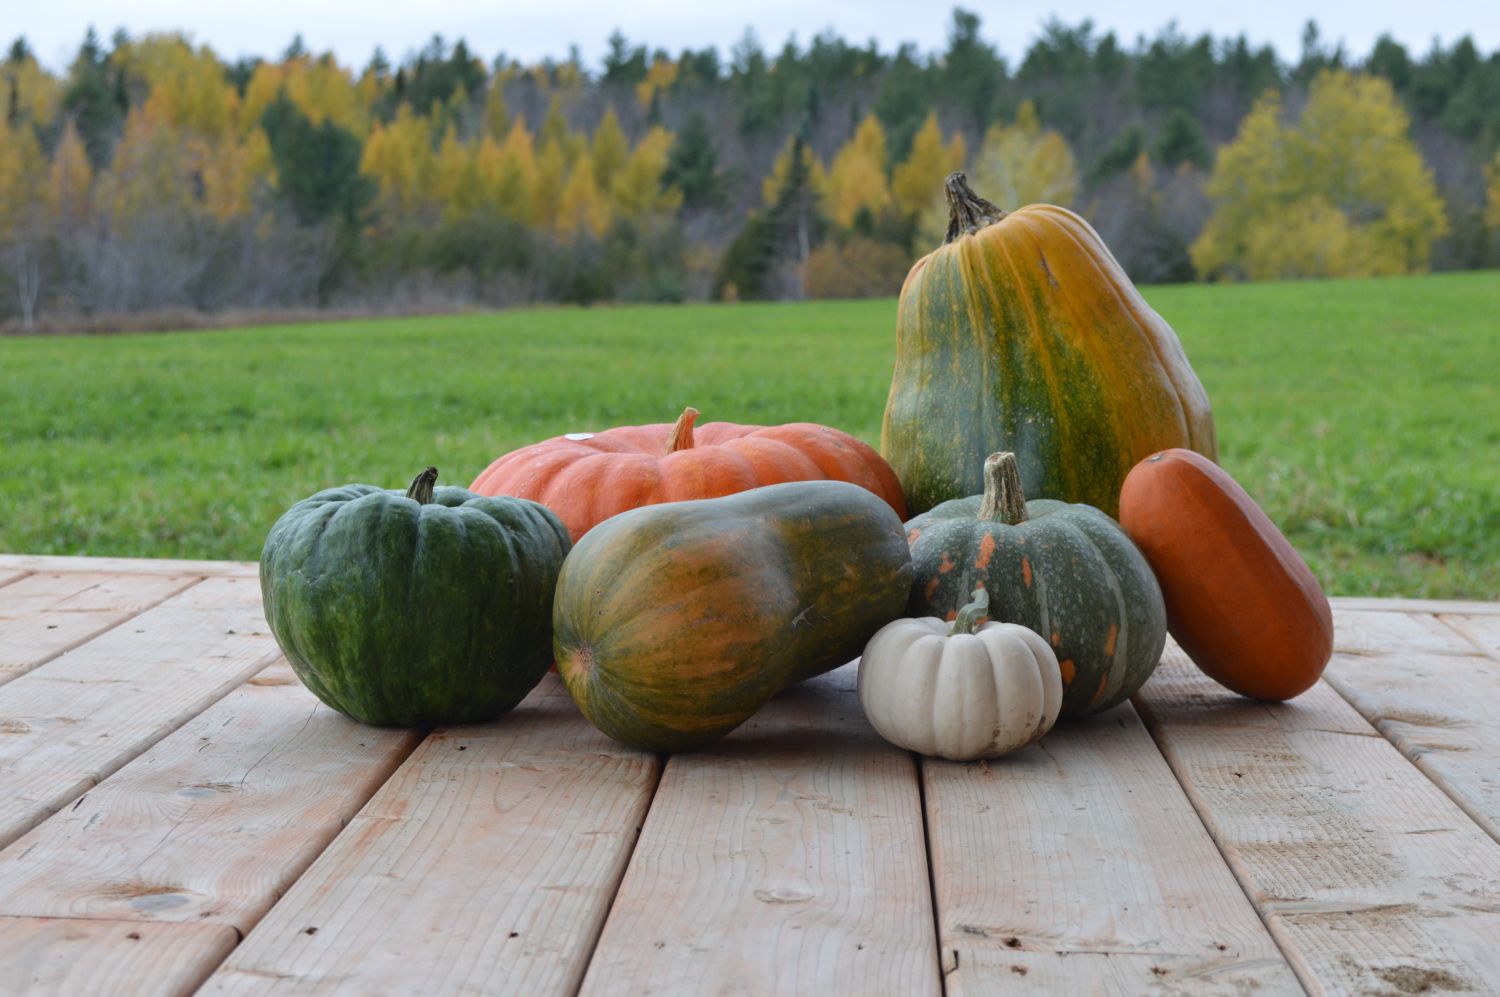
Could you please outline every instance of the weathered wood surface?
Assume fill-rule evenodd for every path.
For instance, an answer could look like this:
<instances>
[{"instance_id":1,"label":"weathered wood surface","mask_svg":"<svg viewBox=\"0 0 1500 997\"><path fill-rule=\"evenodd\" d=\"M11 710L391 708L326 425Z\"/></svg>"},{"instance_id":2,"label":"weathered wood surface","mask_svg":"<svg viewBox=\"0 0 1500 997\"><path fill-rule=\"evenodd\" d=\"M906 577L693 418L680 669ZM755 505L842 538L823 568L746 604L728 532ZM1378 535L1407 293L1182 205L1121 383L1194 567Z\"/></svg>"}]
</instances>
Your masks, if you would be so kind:
<instances>
[{"instance_id":1,"label":"weathered wood surface","mask_svg":"<svg viewBox=\"0 0 1500 997\"><path fill-rule=\"evenodd\" d=\"M233 948L239 938L230 926L201 924L148 924L114 921L0 917L0 993L65 997L172 997L193 992L211 966L223 959Z\"/></svg>"},{"instance_id":2,"label":"weathered wood surface","mask_svg":"<svg viewBox=\"0 0 1500 997\"><path fill-rule=\"evenodd\" d=\"M500 723L431 733L362 728L315 704L280 658L262 618L254 563L0 556L0 994L404 993L877 992L928 993L1489 993L1500 975L1500 602L1335 599L1336 652L1324 682L1290 704L1260 705L1226 693L1172 652L1133 705L1053 731L1041 745L988 765L920 761L879 741L858 713L850 667L785 694L721 745L665 760L623 749L591 729L552 678Z\"/></svg>"},{"instance_id":3,"label":"weathered wood surface","mask_svg":"<svg viewBox=\"0 0 1500 997\"><path fill-rule=\"evenodd\" d=\"M325 847L417 744L417 732L360 725L319 704L282 661L265 670L0 853L0 915L222 923L246 933ZM0 963L7 940L0 935Z\"/></svg>"},{"instance_id":4,"label":"weathered wood surface","mask_svg":"<svg viewBox=\"0 0 1500 997\"><path fill-rule=\"evenodd\" d=\"M923 766L933 879L947 994L1033 993L1042 994L1184 992L1211 994L1302 992L1296 980L1134 710L1127 704L1100 716L1059 726L1038 745L984 765L925 760Z\"/></svg>"},{"instance_id":5,"label":"weathered wood surface","mask_svg":"<svg viewBox=\"0 0 1500 997\"><path fill-rule=\"evenodd\" d=\"M1338 615L1335 654L1326 674L1327 681L1366 719L1490 835L1500 841L1500 662L1485 656L1473 641L1454 631L1445 621L1427 614L1361 612ZM1472 618L1500 622L1500 616Z\"/></svg>"},{"instance_id":6,"label":"weathered wood surface","mask_svg":"<svg viewBox=\"0 0 1500 997\"><path fill-rule=\"evenodd\" d=\"M144 574L157 574L201 577L233 577L258 578L258 563L251 561L222 561L95 557L7 554L0 554L0 571L41 572L77 572L137 575Z\"/></svg>"},{"instance_id":7,"label":"weathered wood surface","mask_svg":"<svg viewBox=\"0 0 1500 997\"><path fill-rule=\"evenodd\" d=\"M17 677L189 587L197 581L195 577L174 575L124 575L89 572L46 573L30 574L0 588L0 685Z\"/></svg>"},{"instance_id":8,"label":"weathered wood surface","mask_svg":"<svg viewBox=\"0 0 1500 997\"><path fill-rule=\"evenodd\" d=\"M566 697L556 676L550 676L521 706L494 724L439 731L428 737L207 983L204 992L213 994L270 992L375 994L462 993L567 994L577 989L654 791L659 772L658 758L618 746L592 728Z\"/></svg>"},{"instance_id":9,"label":"weathered wood surface","mask_svg":"<svg viewBox=\"0 0 1500 997\"><path fill-rule=\"evenodd\" d=\"M1287 704L1261 704L1235 697L1198 672L1171 644L1162 666L1137 698L1150 729L1236 875L1308 990L1333 993L1486 992L1500 976L1500 847L1325 682Z\"/></svg>"},{"instance_id":10,"label":"weathered wood surface","mask_svg":"<svg viewBox=\"0 0 1500 997\"><path fill-rule=\"evenodd\" d=\"M850 665L779 694L748 722L717 744L670 759L583 984L585 995L661 993L885 993L915 995L940 993L920 799L912 756L883 742L866 723L855 692L856 667Z\"/></svg>"},{"instance_id":11,"label":"weathered wood surface","mask_svg":"<svg viewBox=\"0 0 1500 997\"><path fill-rule=\"evenodd\" d=\"M256 579L216 578L204 580L95 639L0 687L0 848L9 843L211 705L278 656L278 649L265 627Z\"/></svg>"}]
</instances>

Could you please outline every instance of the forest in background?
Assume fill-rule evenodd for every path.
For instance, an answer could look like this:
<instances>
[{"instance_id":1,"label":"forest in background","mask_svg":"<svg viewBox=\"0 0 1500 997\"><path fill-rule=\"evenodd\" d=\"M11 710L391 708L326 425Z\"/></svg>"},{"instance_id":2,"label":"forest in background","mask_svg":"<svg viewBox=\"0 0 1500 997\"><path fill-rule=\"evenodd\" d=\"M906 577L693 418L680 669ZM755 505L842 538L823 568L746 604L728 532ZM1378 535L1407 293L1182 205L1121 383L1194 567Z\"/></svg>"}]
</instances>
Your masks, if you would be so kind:
<instances>
[{"instance_id":1,"label":"forest in background","mask_svg":"<svg viewBox=\"0 0 1500 997\"><path fill-rule=\"evenodd\" d=\"M602 65L585 65L576 54L527 66L437 38L396 64L379 51L360 69L292 43L279 58L230 61L175 34L100 39L91 28L66 73L52 74L18 38L0 63L0 324L62 328L137 313L298 309L438 310L547 301L777 299L893 295L913 260L942 241L942 177L963 168L979 192L1007 209L1041 200L1072 206L1095 226L1130 275L1143 282L1385 274L1500 264L1500 52L1482 54L1468 37L1417 55L1387 36L1361 58L1324 42L1310 22L1295 64L1241 38L1184 37L1174 26L1128 43L1089 24L1048 23L1014 66L999 54L976 14L954 9L944 50L852 44L830 33L769 50L749 31L734 46L669 53L614 33Z\"/></svg>"}]
</instances>

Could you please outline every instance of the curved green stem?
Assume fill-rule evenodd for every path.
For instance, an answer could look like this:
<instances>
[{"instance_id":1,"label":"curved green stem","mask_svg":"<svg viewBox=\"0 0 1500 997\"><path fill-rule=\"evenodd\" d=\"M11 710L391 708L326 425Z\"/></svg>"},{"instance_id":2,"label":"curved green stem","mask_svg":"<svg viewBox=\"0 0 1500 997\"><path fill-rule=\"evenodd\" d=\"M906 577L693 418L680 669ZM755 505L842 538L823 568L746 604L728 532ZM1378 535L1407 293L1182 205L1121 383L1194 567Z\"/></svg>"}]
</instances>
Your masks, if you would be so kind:
<instances>
[{"instance_id":1,"label":"curved green stem","mask_svg":"<svg viewBox=\"0 0 1500 997\"><path fill-rule=\"evenodd\" d=\"M949 632L950 636L961 634L973 634L980 620L987 616L989 605L989 599L986 590L982 587L977 589L972 593L971 602L960 609Z\"/></svg>"},{"instance_id":2,"label":"curved green stem","mask_svg":"<svg viewBox=\"0 0 1500 997\"><path fill-rule=\"evenodd\" d=\"M437 467L429 466L414 478L406 493L406 497L414 500L420 504L428 504L432 502L434 487L439 473Z\"/></svg>"},{"instance_id":3,"label":"curved green stem","mask_svg":"<svg viewBox=\"0 0 1500 997\"><path fill-rule=\"evenodd\" d=\"M996 205L981 197L970 188L964 173L956 171L947 177L944 186L945 195L950 209L950 221L944 244L952 243L961 235L977 233L981 229L1006 217L1007 213Z\"/></svg>"},{"instance_id":4,"label":"curved green stem","mask_svg":"<svg viewBox=\"0 0 1500 997\"><path fill-rule=\"evenodd\" d=\"M1026 502L1017 461L1014 452L1000 452L991 455L986 459L983 470L984 490L978 514L980 520L1015 525L1026 521L1028 517Z\"/></svg>"}]
</instances>

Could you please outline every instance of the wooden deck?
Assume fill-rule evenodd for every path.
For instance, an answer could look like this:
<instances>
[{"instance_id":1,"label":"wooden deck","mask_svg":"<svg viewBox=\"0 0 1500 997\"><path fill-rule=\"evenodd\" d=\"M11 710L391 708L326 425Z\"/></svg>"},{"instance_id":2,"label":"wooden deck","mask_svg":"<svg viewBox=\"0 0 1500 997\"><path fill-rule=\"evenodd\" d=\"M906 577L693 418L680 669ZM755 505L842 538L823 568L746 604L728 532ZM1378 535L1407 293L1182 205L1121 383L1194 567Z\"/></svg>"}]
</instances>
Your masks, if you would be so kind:
<instances>
[{"instance_id":1,"label":"wooden deck","mask_svg":"<svg viewBox=\"0 0 1500 997\"><path fill-rule=\"evenodd\" d=\"M590 728L552 677L501 723L418 733L362 727L321 706L294 678L265 627L254 564L1 556L0 561L0 993L88 994L247 993L922 994L1419 994L1500 992L1500 604L1336 599L1337 653L1324 682L1292 703L1274 707L1238 699L1202 676L1174 649L1136 700L1089 722L1058 727L1040 745L989 765L924 761L881 742L861 716L850 666L787 692L712 749L663 759L621 747Z\"/></svg>"}]
</instances>

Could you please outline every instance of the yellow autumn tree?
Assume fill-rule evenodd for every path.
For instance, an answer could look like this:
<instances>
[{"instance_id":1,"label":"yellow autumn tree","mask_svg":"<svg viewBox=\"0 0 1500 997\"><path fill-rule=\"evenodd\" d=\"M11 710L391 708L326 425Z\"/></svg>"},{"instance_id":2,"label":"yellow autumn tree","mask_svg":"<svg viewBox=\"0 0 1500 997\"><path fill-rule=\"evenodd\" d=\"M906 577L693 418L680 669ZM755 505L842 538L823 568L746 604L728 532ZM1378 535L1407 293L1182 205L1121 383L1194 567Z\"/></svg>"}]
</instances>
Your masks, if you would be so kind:
<instances>
[{"instance_id":1,"label":"yellow autumn tree","mask_svg":"<svg viewBox=\"0 0 1500 997\"><path fill-rule=\"evenodd\" d=\"M943 186L946 176L962 167L966 154L966 146L962 134L957 132L945 146L937 118L934 112L929 114L914 137L911 149L906 159L894 169L891 184L892 194L897 210L906 217L919 217L936 203L944 201Z\"/></svg>"},{"instance_id":2,"label":"yellow autumn tree","mask_svg":"<svg viewBox=\"0 0 1500 997\"><path fill-rule=\"evenodd\" d=\"M533 188L531 223L536 227L552 228L558 216L560 198L568 168L568 159L560 141L555 136L541 144L536 159L536 176Z\"/></svg>"},{"instance_id":3,"label":"yellow autumn tree","mask_svg":"<svg viewBox=\"0 0 1500 997\"><path fill-rule=\"evenodd\" d=\"M479 182L477 158L477 149L459 141L455 128L450 125L447 129L435 157L433 195L442 209L444 220L450 222L470 216L485 206L486 192Z\"/></svg>"},{"instance_id":4,"label":"yellow autumn tree","mask_svg":"<svg viewBox=\"0 0 1500 997\"><path fill-rule=\"evenodd\" d=\"M508 133L512 124L509 108L503 94L505 74L497 73L486 91L483 109L483 130L485 135L498 141L504 138Z\"/></svg>"},{"instance_id":5,"label":"yellow autumn tree","mask_svg":"<svg viewBox=\"0 0 1500 997\"><path fill-rule=\"evenodd\" d=\"M211 217L221 222L250 213L258 188L271 183L273 172L272 152L268 138L263 129L256 127L242 138L231 133L211 142L198 138L190 138L184 142L184 152L188 170L196 178L201 189L201 207Z\"/></svg>"},{"instance_id":6,"label":"yellow autumn tree","mask_svg":"<svg viewBox=\"0 0 1500 997\"><path fill-rule=\"evenodd\" d=\"M611 106L606 111L594 133L590 149L590 161L596 183L601 190L608 190L620 169L624 166L630 151L629 144L614 110Z\"/></svg>"},{"instance_id":7,"label":"yellow autumn tree","mask_svg":"<svg viewBox=\"0 0 1500 997\"><path fill-rule=\"evenodd\" d=\"M376 182L385 209L397 220L411 221L431 204L436 158L432 146L428 120L413 114L409 106L403 104L391 122L374 126L366 142L360 170Z\"/></svg>"},{"instance_id":8,"label":"yellow autumn tree","mask_svg":"<svg viewBox=\"0 0 1500 997\"><path fill-rule=\"evenodd\" d=\"M370 103L363 93L377 86L376 80L362 85L328 53L315 59L307 56L300 56L281 63L260 63L246 86L241 124L246 129L258 124L267 107L283 93L315 126L329 120L363 139L370 131Z\"/></svg>"},{"instance_id":9,"label":"yellow autumn tree","mask_svg":"<svg viewBox=\"0 0 1500 997\"><path fill-rule=\"evenodd\" d=\"M1434 240L1447 231L1447 218L1431 174L1409 135L1409 120L1388 82L1381 78L1327 69L1315 78L1300 118L1284 122L1280 99L1273 91L1259 99L1234 140L1220 151L1207 191L1214 201L1214 212L1190 251L1194 265L1202 276L1251 278L1377 275L1425 270Z\"/></svg>"},{"instance_id":10,"label":"yellow autumn tree","mask_svg":"<svg viewBox=\"0 0 1500 997\"><path fill-rule=\"evenodd\" d=\"M989 129L980 148L970 161L967 171L970 184L977 193L1006 210L1036 203L1069 204L1076 195L1079 183L1076 161L1065 139L1055 130L1042 128L1033 102L1027 100L1020 105L1015 121L1009 124L998 122ZM941 244L945 237L949 218L945 200L940 199L929 203L919 225L920 238L933 245Z\"/></svg>"},{"instance_id":11,"label":"yellow autumn tree","mask_svg":"<svg viewBox=\"0 0 1500 997\"><path fill-rule=\"evenodd\" d=\"M846 228L851 227L862 210L874 218L890 210L894 202L886 174L887 144L885 132L874 115L869 113L862 121L851 138L835 155L822 188L824 208L829 217L837 224Z\"/></svg>"},{"instance_id":12,"label":"yellow autumn tree","mask_svg":"<svg viewBox=\"0 0 1500 997\"><path fill-rule=\"evenodd\" d=\"M126 231L140 218L152 215L184 215L193 209L192 185L186 182L182 137L148 100L147 104L129 111L107 175L99 178L102 205L113 223Z\"/></svg>"},{"instance_id":13,"label":"yellow autumn tree","mask_svg":"<svg viewBox=\"0 0 1500 997\"><path fill-rule=\"evenodd\" d=\"M32 53L27 52L22 59L7 62L0 70L0 115L9 115L14 107L18 117L30 120L42 126L48 126L54 121L61 102L63 87L62 83L39 64Z\"/></svg>"},{"instance_id":14,"label":"yellow autumn tree","mask_svg":"<svg viewBox=\"0 0 1500 997\"><path fill-rule=\"evenodd\" d=\"M57 148L52 150L52 161L47 168L47 206L52 212L58 231L67 232L75 228L88 218L93 206L94 170L89 163L88 151L78 135L78 131L70 118L57 142Z\"/></svg>"},{"instance_id":15,"label":"yellow autumn tree","mask_svg":"<svg viewBox=\"0 0 1500 997\"><path fill-rule=\"evenodd\" d=\"M572 169L559 194L554 226L556 233L569 239L583 229L598 238L608 229L611 219L610 201L598 185L589 161L580 160Z\"/></svg>"},{"instance_id":16,"label":"yellow autumn tree","mask_svg":"<svg viewBox=\"0 0 1500 997\"><path fill-rule=\"evenodd\" d=\"M570 166L583 154L588 151L588 143L584 137L576 134L570 129L562 112L560 98L554 94L549 104L549 108L536 137L539 147L544 149L554 143L563 154L566 165Z\"/></svg>"},{"instance_id":17,"label":"yellow autumn tree","mask_svg":"<svg viewBox=\"0 0 1500 997\"><path fill-rule=\"evenodd\" d=\"M481 174L484 185L493 192L495 208L501 216L520 223L531 222L535 216L539 169L533 140L523 117L513 124L491 166L491 157L482 158Z\"/></svg>"},{"instance_id":18,"label":"yellow autumn tree","mask_svg":"<svg viewBox=\"0 0 1500 997\"><path fill-rule=\"evenodd\" d=\"M649 130L631 152L628 160L616 175L610 190L610 198L616 212L623 217L635 219L675 212L681 204L681 192L674 188L664 189L662 183L674 137L667 129L658 126Z\"/></svg>"},{"instance_id":19,"label":"yellow autumn tree","mask_svg":"<svg viewBox=\"0 0 1500 997\"><path fill-rule=\"evenodd\" d=\"M130 73L143 79L149 88L147 102L153 106L148 117L161 126L209 138L216 138L227 133L240 115L240 97L226 77L224 65L207 46L195 49L178 34L151 34L124 44L111 56Z\"/></svg>"},{"instance_id":20,"label":"yellow autumn tree","mask_svg":"<svg viewBox=\"0 0 1500 997\"><path fill-rule=\"evenodd\" d=\"M663 53L658 53L653 59L644 78L635 85L635 93L642 108L649 106L654 96L670 87L676 80L679 73L679 65Z\"/></svg>"}]
</instances>

